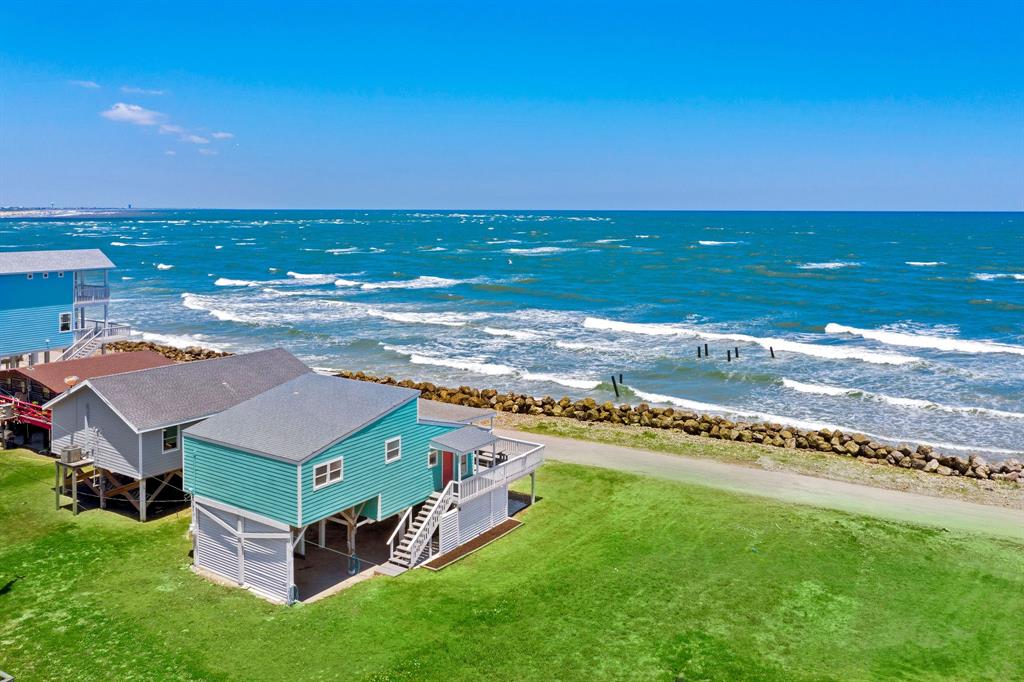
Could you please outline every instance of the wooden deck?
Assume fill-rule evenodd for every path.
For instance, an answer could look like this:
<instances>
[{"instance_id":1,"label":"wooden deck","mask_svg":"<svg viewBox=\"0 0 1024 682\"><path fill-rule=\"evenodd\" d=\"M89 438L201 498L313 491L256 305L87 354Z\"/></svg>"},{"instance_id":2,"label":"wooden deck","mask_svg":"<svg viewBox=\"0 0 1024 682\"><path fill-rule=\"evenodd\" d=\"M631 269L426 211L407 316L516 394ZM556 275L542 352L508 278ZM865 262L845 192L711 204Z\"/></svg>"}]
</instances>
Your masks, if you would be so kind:
<instances>
[{"instance_id":1,"label":"wooden deck","mask_svg":"<svg viewBox=\"0 0 1024 682\"><path fill-rule=\"evenodd\" d=\"M523 522L510 518L501 523L466 543L447 553L436 557L422 565L431 570L437 571L451 564L510 533L520 526Z\"/></svg>"}]
</instances>

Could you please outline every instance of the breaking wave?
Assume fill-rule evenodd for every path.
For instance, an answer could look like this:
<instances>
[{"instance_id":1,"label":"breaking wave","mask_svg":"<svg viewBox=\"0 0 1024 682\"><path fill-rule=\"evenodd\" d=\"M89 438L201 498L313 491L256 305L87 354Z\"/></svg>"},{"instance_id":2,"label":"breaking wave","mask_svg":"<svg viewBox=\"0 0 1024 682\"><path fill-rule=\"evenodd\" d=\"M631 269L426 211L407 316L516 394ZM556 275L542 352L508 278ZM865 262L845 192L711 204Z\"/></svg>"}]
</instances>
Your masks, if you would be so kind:
<instances>
[{"instance_id":1,"label":"breaking wave","mask_svg":"<svg viewBox=\"0 0 1024 682\"><path fill-rule=\"evenodd\" d=\"M914 334L876 329L872 330L856 328L829 322L824 329L827 334L849 334L891 345L922 348L945 351L976 354L981 353L1002 353L1024 355L1024 346L1020 346L986 341L967 340L952 338Z\"/></svg>"},{"instance_id":2,"label":"breaking wave","mask_svg":"<svg viewBox=\"0 0 1024 682\"><path fill-rule=\"evenodd\" d=\"M513 248L505 249L505 253L523 256L541 256L558 254L577 250L574 248L546 246L545 247L523 248Z\"/></svg>"},{"instance_id":3,"label":"breaking wave","mask_svg":"<svg viewBox=\"0 0 1024 682\"><path fill-rule=\"evenodd\" d=\"M519 340L531 340L539 338L536 333L518 330L505 329L486 326L481 328L483 332L493 336L507 337Z\"/></svg>"},{"instance_id":4,"label":"breaking wave","mask_svg":"<svg viewBox=\"0 0 1024 682\"><path fill-rule=\"evenodd\" d=\"M973 277L980 281L989 281L1001 279L1012 279L1020 281L1024 281L1024 273L974 273Z\"/></svg>"},{"instance_id":5,"label":"breaking wave","mask_svg":"<svg viewBox=\"0 0 1024 682\"><path fill-rule=\"evenodd\" d=\"M742 334L717 333L670 324L652 323L630 323L591 317L587 317L583 324L584 328L663 336L683 336L701 338L709 340L751 343L778 351L789 352L829 359L853 359L875 364L890 364L897 365L919 362L920 358L892 353L879 352L864 349L796 342L784 339L767 337L758 337Z\"/></svg>"},{"instance_id":6,"label":"breaking wave","mask_svg":"<svg viewBox=\"0 0 1024 682\"><path fill-rule=\"evenodd\" d=\"M214 281L214 286L227 287L251 287L260 286L262 283L248 280L240 280L221 277Z\"/></svg>"},{"instance_id":7,"label":"breaking wave","mask_svg":"<svg viewBox=\"0 0 1024 682\"><path fill-rule=\"evenodd\" d=\"M952 413L981 414L998 417L1016 419L1024 419L1024 413L1014 412L981 407L959 406L952 406L921 399L895 397L854 388L850 388L816 384L810 384L785 378L781 381L785 387L802 393L832 396L845 396L866 399L901 407L931 410Z\"/></svg>"},{"instance_id":8,"label":"breaking wave","mask_svg":"<svg viewBox=\"0 0 1024 682\"><path fill-rule=\"evenodd\" d=\"M629 387L638 398L649 402L673 405L697 412L719 413L742 418L753 418L760 421L778 423L806 430L818 430L822 429L837 430L848 433L861 433L871 438L892 443L906 443L927 445L944 450L951 450L965 452L976 452L981 451L1012 455L1021 451L1000 448L929 441L903 436L894 436L874 434L850 427L777 415L741 408L699 402L673 396L645 392Z\"/></svg>"},{"instance_id":9,"label":"breaking wave","mask_svg":"<svg viewBox=\"0 0 1024 682\"><path fill-rule=\"evenodd\" d=\"M411 280L397 280L378 282L366 282L361 284L360 288L367 290L390 289L412 289L445 288L461 284L472 283L480 281L479 279L475 279L461 280L430 276L421 276Z\"/></svg>"},{"instance_id":10,"label":"breaking wave","mask_svg":"<svg viewBox=\"0 0 1024 682\"><path fill-rule=\"evenodd\" d=\"M945 265L945 262L939 261L929 261L925 262L921 261L906 261L905 264L910 266L917 267L932 267L941 265Z\"/></svg>"}]
</instances>

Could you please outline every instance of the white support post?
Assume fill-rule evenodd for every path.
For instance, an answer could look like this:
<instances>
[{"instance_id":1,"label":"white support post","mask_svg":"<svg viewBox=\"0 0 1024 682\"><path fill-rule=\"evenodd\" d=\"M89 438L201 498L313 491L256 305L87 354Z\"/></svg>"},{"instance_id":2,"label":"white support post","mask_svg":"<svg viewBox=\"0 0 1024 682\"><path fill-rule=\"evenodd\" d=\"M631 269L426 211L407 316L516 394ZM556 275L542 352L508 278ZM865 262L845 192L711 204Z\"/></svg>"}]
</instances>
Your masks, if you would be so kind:
<instances>
[{"instance_id":1,"label":"white support post","mask_svg":"<svg viewBox=\"0 0 1024 682\"><path fill-rule=\"evenodd\" d=\"M534 504L536 496L535 492L536 484L536 471L530 473L531 483L531 505Z\"/></svg>"},{"instance_id":2,"label":"white support post","mask_svg":"<svg viewBox=\"0 0 1024 682\"><path fill-rule=\"evenodd\" d=\"M306 554L305 539L305 528L300 530L300 535L298 540L298 544L296 548L296 553L305 558Z\"/></svg>"}]
</instances>

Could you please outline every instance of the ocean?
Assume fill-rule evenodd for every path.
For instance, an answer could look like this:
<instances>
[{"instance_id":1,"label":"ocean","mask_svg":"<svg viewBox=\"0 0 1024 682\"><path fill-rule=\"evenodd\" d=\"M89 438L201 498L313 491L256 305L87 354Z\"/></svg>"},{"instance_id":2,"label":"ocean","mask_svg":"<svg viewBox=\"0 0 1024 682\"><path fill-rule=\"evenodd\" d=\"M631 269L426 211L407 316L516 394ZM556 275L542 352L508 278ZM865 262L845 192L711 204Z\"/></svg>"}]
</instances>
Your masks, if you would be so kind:
<instances>
[{"instance_id":1,"label":"ocean","mask_svg":"<svg viewBox=\"0 0 1024 682\"><path fill-rule=\"evenodd\" d=\"M863 432L889 441L926 442L955 453L982 452L997 460L1024 450L1024 213L650 212L525 211L278 211L156 210L109 215L0 220L0 249L102 248L118 266L112 277L112 319L132 324L147 340L181 346L196 344L236 352L282 345L317 368L361 370L394 376L552 395L615 400L610 377L624 375L624 401L663 404L742 417ZM696 357L706 343L711 357Z\"/></svg>"}]
</instances>

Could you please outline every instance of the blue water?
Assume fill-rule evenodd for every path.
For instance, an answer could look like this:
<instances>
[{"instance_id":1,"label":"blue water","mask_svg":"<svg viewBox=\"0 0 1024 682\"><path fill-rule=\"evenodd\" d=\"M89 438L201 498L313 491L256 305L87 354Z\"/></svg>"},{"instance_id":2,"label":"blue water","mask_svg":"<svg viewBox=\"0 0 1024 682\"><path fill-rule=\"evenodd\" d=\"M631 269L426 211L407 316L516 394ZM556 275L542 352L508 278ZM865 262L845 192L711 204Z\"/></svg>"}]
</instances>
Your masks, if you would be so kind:
<instances>
[{"instance_id":1,"label":"blue water","mask_svg":"<svg viewBox=\"0 0 1024 682\"><path fill-rule=\"evenodd\" d=\"M488 385L533 393L613 398L609 376L623 372L629 399L853 429L888 438L976 449L1001 457L1024 449L1024 214L623 212L155 211L111 216L0 221L0 249L101 247L115 262L113 318L130 323L152 340L180 345L195 343L236 351L281 345L318 367L359 369L453 384ZM696 359L697 347L706 342L712 358ZM737 348L740 358L727 363L726 352Z\"/></svg>"}]
</instances>

